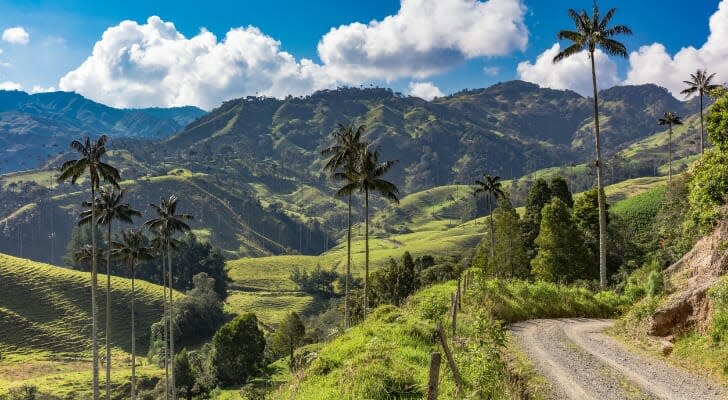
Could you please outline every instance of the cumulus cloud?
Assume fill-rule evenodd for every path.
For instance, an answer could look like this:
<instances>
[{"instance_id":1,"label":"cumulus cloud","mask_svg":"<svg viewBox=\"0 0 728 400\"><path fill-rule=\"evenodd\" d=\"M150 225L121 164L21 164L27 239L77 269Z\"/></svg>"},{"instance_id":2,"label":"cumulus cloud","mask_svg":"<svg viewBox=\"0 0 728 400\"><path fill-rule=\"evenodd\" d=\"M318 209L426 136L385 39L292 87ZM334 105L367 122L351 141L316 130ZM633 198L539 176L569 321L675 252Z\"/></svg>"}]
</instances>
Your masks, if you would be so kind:
<instances>
[{"instance_id":1,"label":"cumulus cloud","mask_svg":"<svg viewBox=\"0 0 728 400\"><path fill-rule=\"evenodd\" d=\"M541 86L556 89L569 89L586 96L591 95L592 90L591 62L586 51L572 56L555 64L551 61L561 50L560 44L556 43L537 57L535 62L526 61L518 64L517 73L520 79L538 84ZM608 88L620 83L616 63L598 49L595 53L595 65L597 72L597 84L599 89Z\"/></svg>"},{"instance_id":2,"label":"cumulus cloud","mask_svg":"<svg viewBox=\"0 0 728 400\"><path fill-rule=\"evenodd\" d=\"M57 91L57 89L56 88L52 86L48 87L44 87L39 85L35 85L28 91L32 94L40 93L53 92Z\"/></svg>"},{"instance_id":3,"label":"cumulus cloud","mask_svg":"<svg viewBox=\"0 0 728 400\"><path fill-rule=\"evenodd\" d=\"M412 96L419 97L426 100L431 100L436 97L440 97L445 94L436 86L431 82L409 82L409 94Z\"/></svg>"},{"instance_id":4,"label":"cumulus cloud","mask_svg":"<svg viewBox=\"0 0 728 400\"><path fill-rule=\"evenodd\" d=\"M358 82L370 79L384 79L389 81L404 77L422 78L445 70L466 60L478 57L506 55L518 50L524 50L528 41L528 31L524 23L524 14L526 9L521 0L489 0L485 2L477 0L402 0L398 14L368 24L354 23L331 29L318 43L318 53L330 74L343 81Z\"/></svg>"},{"instance_id":5,"label":"cumulus cloud","mask_svg":"<svg viewBox=\"0 0 728 400\"><path fill-rule=\"evenodd\" d=\"M626 83L633 84L654 83L667 88L675 97L681 97L680 92L685 86L682 81L689 79L689 75L695 72L697 68L703 69L707 67L710 73L717 73L713 83L728 82L728 1L720 1L718 9L711 17L709 22L710 32L706 42L699 48L691 47L684 47L673 56L668 53L664 45L657 43L640 47L637 51L631 53L629 58L630 68L627 76Z\"/></svg>"},{"instance_id":6,"label":"cumulus cloud","mask_svg":"<svg viewBox=\"0 0 728 400\"><path fill-rule=\"evenodd\" d=\"M9 43L16 44L27 44L29 41L29 35L27 31L22 27L13 27L4 30L2 36L2 40L3 40Z\"/></svg>"},{"instance_id":7,"label":"cumulus cloud","mask_svg":"<svg viewBox=\"0 0 728 400\"><path fill-rule=\"evenodd\" d=\"M484 67L483 69L483 73L487 76L493 77L497 76L500 71L500 68L498 67L493 66L491 67Z\"/></svg>"},{"instance_id":8,"label":"cumulus cloud","mask_svg":"<svg viewBox=\"0 0 728 400\"><path fill-rule=\"evenodd\" d=\"M228 99L254 93L279 97L309 93L318 89L333 86L336 82L326 74L323 68L310 60L304 59L298 61L290 54L280 49L280 43L254 27L231 29L220 42L213 33L203 30L193 37L187 38L175 29L175 25L152 15L144 25L129 20L107 29L95 45L91 56L81 65L61 78L59 86L62 90L74 91L100 102L119 107L195 105L209 109Z\"/></svg>"},{"instance_id":9,"label":"cumulus cloud","mask_svg":"<svg viewBox=\"0 0 728 400\"><path fill-rule=\"evenodd\" d=\"M0 82L0 90L22 90L22 85L18 83L11 81L3 81L5 82Z\"/></svg>"}]
</instances>

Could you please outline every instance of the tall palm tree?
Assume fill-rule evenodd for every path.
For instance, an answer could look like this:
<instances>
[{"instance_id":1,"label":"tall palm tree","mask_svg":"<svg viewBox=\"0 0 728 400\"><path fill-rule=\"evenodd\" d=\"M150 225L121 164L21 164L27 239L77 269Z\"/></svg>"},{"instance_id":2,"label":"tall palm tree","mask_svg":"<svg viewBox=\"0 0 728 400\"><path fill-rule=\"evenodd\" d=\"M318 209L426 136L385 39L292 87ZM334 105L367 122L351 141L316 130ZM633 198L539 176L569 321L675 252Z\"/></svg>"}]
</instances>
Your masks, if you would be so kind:
<instances>
[{"instance_id":1,"label":"tall palm tree","mask_svg":"<svg viewBox=\"0 0 728 400\"><path fill-rule=\"evenodd\" d=\"M161 199L160 205L150 204L157 214L157 218L151 219L145 223L150 229L159 231L163 235L168 266L167 271L168 275L169 293L169 323L170 325L168 338L169 346L169 366L170 370L169 375L170 388L172 393L172 400L176 399L176 388L174 378L174 337L173 322L174 314L173 291L173 275L171 259L171 246L172 236L177 232L190 232L190 227L185 221L191 220L193 217L187 214L177 214L177 210L178 198L173 195L166 199Z\"/></svg>"},{"instance_id":2,"label":"tall palm tree","mask_svg":"<svg viewBox=\"0 0 728 400\"><path fill-rule=\"evenodd\" d=\"M663 117L658 120L658 125L669 125L668 153L669 161L668 182L671 183L672 171L672 133L673 125L682 125L683 123L680 117L676 114L672 112L665 112Z\"/></svg>"},{"instance_id":3,"label":"tall palm tree","mask_svg":"<svg viewBox=\"0 0 728 400\"><path fill-rule=\"evenodd\" d=\"M135 278L136 266L138 262L150 260L154 258L154 250L146 244L148 241L141 230L132 229L127 231L122 231L120 241L112 241L113 255L125 264L131 275L131 286L132 290L131 301L131 361L132 365L131 374L131 400L136 400L136 377L135 370L136 364L135 360L136 350L135 321Z\"/></svg>"},{"instance_id":4,"label":"tall palm tree","mask_svg":"<svg viewBox=\"0 0 728 400\"><path fill-rule=\"evenodd\" d=\"M505 197L505 193L502 189L502 184L499 176L483 175L484 181L475 180L476 188L473 195L477 195L481 193L485 194L489 215L489 226L491 242L490 256L493 258L494 252L495 241L492 210L493 204L493 200L497 201L499 199Z\"/></svg>"},{"instance_id":5,"label":"tall palm tree","mask_svg":"<svg viewBox=\"0 0 728 400\"><path fill-rule=\"evenodd\" d=\"M609 55L627 57L626 46L612 38L619 34L632 34L631 29L624 25L608 26L617 9L611 8L602 19L596 0L594 0L593 13L591 18L585 9L579 12L572 9L568 9L568 14L574 22L576 30L563 30L558 33L558 40L569 40L573 43L554 57L553 62L556 63L587 50L591 62L591 66L594 102L594 110L597 176L599 215L599 244L600 286L603 291L606 287L606 226L607 222L606 207L606 199L604 193L599 120L598 97L594 55L597 47Z\"/></svg>"},{"instance_id":6,"label":"tall palm tree","mask_svg":"<svg viewBox=\"0 0 728 400\"><path fill-rule=\"evenodd\" d=\"M379 162L379 150L370 151L367 145L360 149L360 154L357 168L340 172L334 176L338 179L344 181L350 180L350 182L337 191L337 195L342 196L357 190L364 193L365 197L365 270L364 293L364 317L366 318L368 307L368 294L369 288L368 284L369 276L369 195L371 191L376 191L389 200L394 203L399 203L398 195L398 188L392 183L382 178L391 168L397 161L391 161Z\"/></svg>"},{"instance_id":7,"label":"tall palm tree","mask_svg":"<svg viewBox=\"0 0 728 400\"><path fill-rule=\"evenodd\" d=\"M361 140L366 127L360 124L356 129L353 125L347 125L339 124L337 128L331 134L333 142L332 146L325 149L321 152L321 156L332 156L324 167L324 171L328 172L332 178L337 178L337 172L354 172L359 162L358 159L361 153L361 149L366 147L367 143ZM347 261L345 283L345 313L344 318L345 327L349 327L349 283L351 264L351 238L352 216L352 196L353 190L341 194L347 196L348 204L347 235ZM339 176L339 179L344 178L343 182L345 186L355 181L355 177L352 173Z\"/></svg>"},{"instance_id":8,"label":"tall palm tree","mask_svg":"<svg viewBox=\"0 0 728 400\"><path fill-rule=\"evenodd\" d=\"M704 151L704 135L703 100L704 95L709 92L720 87L720 85L714 84L712 83L715 73L708 75L707 69L702 70L697 68L696 74L691 74L691 79L689 80L683 81L688 87L680 92L688 97L696 93L698 93L700 100L700 120L701 124L700 141L700 147L701 155Z\"/></svg>"},{"instance_id":9,"label":"tall palm tree","mask_svg":"<svg viewBox=\"0 0 728 400\"><path fill-rule=\"evenodd\" d=\"M164 235L160 229L151 230L153 236L151 242L151 248L153 249L154 253L160 256L161 266L160 271L163 285L163 338L164 348L162 356L163 364L165 371L165 400L169 395L169 363L168 352L169 348L167 339L170 325L169 322L167 296L167 283L165 271L166 267L165 248L165 240Z\"/></svg>"},{"instance_id":10,"label":"tall palm tree","mask_svg":"<svg viewBox=\"0 0 728 400\"><path fill-rule=\"evenodd\" d=\"M84 142L73 140L69 146L79 154L80 158L68 161L62 164L60 174L56 181L60 182L69 181L73 184L84 174L88 173L92 203L96 197L96 191L100 186L101 179L117 188L120 180L119 170L110 165L102 162L106 149L107 136L103 135L94 143L87 137ZM91 229L91 281L92 323L92 388L94 400L99 400L99 368L97 332L98 328L97 301L97 250L95 229ZM95 221L95 211L92 207L91 219Z\"/></svg>"},{"instance_id":11,"label":"tall palm tree","mask_svg":"<svg viewBox=\"0 0 728 400\"><path fill-rule=\"evenodd\" d=\"M116 220L130 224L134 223L132 218L141 216L140 212L131 208L128 203L122 203L125 192L125 190L115 191L113 187L103 187L100 192L94 203L88 202L83 203L86 210L82 212L79 221L79 225L91 224L93 222L91 229L96 229L96 226L103 226L107 227L106 248L106 322L105 328L106 372L105 380L106 388L106 400L110 400L111 396L111 288L110 272L112 247L111 242L112 221Z\"/></svg>"}]
</instances>

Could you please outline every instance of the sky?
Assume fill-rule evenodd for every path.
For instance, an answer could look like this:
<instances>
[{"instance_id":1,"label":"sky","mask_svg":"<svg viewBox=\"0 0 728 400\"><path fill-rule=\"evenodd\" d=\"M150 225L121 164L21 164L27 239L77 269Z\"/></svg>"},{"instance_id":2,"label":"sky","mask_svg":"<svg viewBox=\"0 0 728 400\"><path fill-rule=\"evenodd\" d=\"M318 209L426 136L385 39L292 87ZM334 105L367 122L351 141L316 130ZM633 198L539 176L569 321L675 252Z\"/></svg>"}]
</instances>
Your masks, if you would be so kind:
<instances>
[{"instance_id":1,"label":"sky","mask_svg":"<svg viewBox=\"0 0 728 400\"><path fill-rule=\"evenodd\" d=\"M100 1L0 0L0 89L40 92L60 90L74 91L93 100L116 107L135 107L196 105L209 111L229 99L252 95L281 97L307 95L317 90L348 86L380 86L427 99L519 78L555 89L570 89L587 96L592 90L587 54L580 54L556 65L550 61L567 43L557 41L557 31L574 27L567 14L568 8L591 9L592 0L480 0L256 1ZM708 68L720 83L728 81L728 1L695 0L686 5L684 0L643 1L601 0L600 9L617 8L613 23L628 25L635 34L619 38L629 50L629 57L621 60L598 52L595 58L600 88L629 84L656 83L679 97L683 81L698 68Z\"/></svg>"}]
</instances>

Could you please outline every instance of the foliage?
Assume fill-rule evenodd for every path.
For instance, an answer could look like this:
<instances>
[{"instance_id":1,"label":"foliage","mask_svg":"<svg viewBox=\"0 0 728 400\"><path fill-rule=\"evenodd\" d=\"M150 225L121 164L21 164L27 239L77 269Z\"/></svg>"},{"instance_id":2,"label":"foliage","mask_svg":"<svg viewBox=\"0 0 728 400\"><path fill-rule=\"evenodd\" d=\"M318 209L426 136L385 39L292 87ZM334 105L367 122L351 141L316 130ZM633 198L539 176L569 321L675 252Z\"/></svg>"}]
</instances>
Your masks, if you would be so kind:
<instances>
[{"instance_id":1,"label":"foliage","mask_svg":"<svg viewBox=\"0 0 728 400\"><path fill-rule=\"evenodd\" d=\"M556 197L562 200L569 208L573 208L574 204L574 200L570 189L567 181L564 177L560 176L556 176L552 178L549 184L549 190L551 194L551 197Z\"/></svg>"},{"instance_id":2,"label":"foliage","mask_svg":"<svg viewBox=\"0 0 728 400\"><path fill-rule=\"evenodd\" d=\"M690 206L690 214L692 219L703 232L710 230L718 218L720 207L725 204L728 191L728 152L724 152L719 149L712 149L705 152L702 158L695 165L692 178L689 185L689 193L688 198Z\"/></svg>"},{"instance_id":3,"label":"foliage","mask_svg":"<svg viewBox=\"0 0 728 400\"><path fill-rule=\"evenodd\" d=\"M495 243L493 258L488 257L489 252L483 251L486 246L490 247L490 243L485 236L473 260L473 266L482 270L489 276L508 277L517 277L524 278L530 276L530 268L521 229L520 218L508 199L503 199L493 214L495 236L499 239Z\"/></svg>"},{"instance_id":4,"label":"foliage","mask_svg":"<svg viewBox=\"0 0 728 400\"><path fill-rule=\"evenodd\" d=\"M301 346L306 336L306 329L301 319L296 312L292 312L277 326L275 332L271 335L267 341L266 350L271 361L285 356L289 356L290 367L294 368L294 359L293 354L295 349Z\"/></svg>"},{"instance_id":5,"label":"foliage","mask_svg":"<svg viewBox=\"0 0 728 400\"><path fill-rule=\"evenodd\" d=\"M728 152L728 93L722 93L715 101L711 107L706 120L707 123L706 128L710 140L717 148L721 152Z\"/></svg>"},{"instance_id":6,"label":"foliage","mask_svg":"<svg viewBox=\"0 0 728 400\"><path fill-rule=\"evenodd\" d=\"M569 282L579 279L591 278L596 275L588 270L588 255L583 236L574 221L569 210L564 202L557 198L553 198L551 202L544 207L542 211L543 215L539 235L535 242L538 248L538 252L535 258L531 261L532 273L537 279L555 282Z\"/></svg>"},{"instance_id":7,"label":"foliage","mask_svg":"<svg viewBox=\"0 0 728 400\"><path fill-rule=\"evenodd\" d=\"M409 252L405 252L400 263L391 258L389 265L374 272L371 278L371 300L376 304L386 304L401 305L405 299L419 288L419 279L414 260Z\"/></svg>"},{"instance_id":8,"label":"foliage","mask_svg":"<svg viewBox=\"0 0 728 400\"><path fill-rule=\"evenodd\" d=\"M689 200L691 187L688 177L680 176L673 179L672 184L666 189L663 201L661 202L659 211L656 216L655 232L657 236L654 249L662 267L671 265L691 249L698 237L698 231L697 227L689 216L691 207Z\"/></svg>"},{"instance_id":9,"label":"foliage","mask_svg":"<svg viewBox=\"0 0 728 400\"><path fill-rule=\"evenodd\" d=\"M83 225L79 226L74 226L72 230L71 237L66 247L66 252L63 258L64 263L68 266L79 271L90 272L91 270L91 260L84 257L80 258L77 256L87 245L89 249L91 245L91 225ZM101 240L97 240L97 247L100 255L105 249L105 243ZM95 226L97 239L103 237L102 233L99 227Z\"/></svg>"},{"instance_id":10,"label":"foliage","mask_svg":"<svg viewBox=\"0 0 728 400\"><path fill-rule=\"evenodd\" d=\"M258 327L258 321L254 314L244 314L223 325L215 334L212 340L212 358L218 378L223 385L238 385L246 382L259 367L263 359L265 344L263 333Z\"/></svg>"},{"instance_id":11,"label":"foliage","mask_svg":"<svg viewBox=\"0 0 728 400\"><path fill-rule=\"evenodd\" d=\"M174 369L175 377L175 382L177 386L178 393L188 399L192 399L195 382L196 381L192 365L186 348L175 355L175 365Z\"/></svg>"},{"instance_id":12,"label":"foliage","mask_svg":"<svg viewBox=\"0 0 728 400\"><path fill-rule=\"evenodd\" d=\"M335 294L334 287L334 283L341 278L335 269L327 270L323 269L318 263L315 269L309 273L306 269L296 267L292 269L289 279L295 283L299 290L306 293L317 294L328 296L332 296Z\"/></svg>"}]
</instances>

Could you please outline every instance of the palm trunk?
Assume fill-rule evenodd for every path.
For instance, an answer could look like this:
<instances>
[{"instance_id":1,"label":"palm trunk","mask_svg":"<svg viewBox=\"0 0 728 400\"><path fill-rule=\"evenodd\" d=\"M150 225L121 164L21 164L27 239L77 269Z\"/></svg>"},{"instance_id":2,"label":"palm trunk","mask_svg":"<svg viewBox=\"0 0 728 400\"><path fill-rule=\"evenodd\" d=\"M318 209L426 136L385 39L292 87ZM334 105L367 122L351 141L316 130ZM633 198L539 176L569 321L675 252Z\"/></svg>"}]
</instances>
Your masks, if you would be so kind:
<instances>
[{"instance_id":1,"label":"palm trunk","mask_svg":"<svg viewBox=\"0 0 728 400\"><path fill-rule=\"evenodd\" d=\"M488 195L487 200L489 211L489 225L491 244L491 252L490 250L491 261L491 263L494 257L494 250L495 242L493 222L492 204L492 200L491 195Z\"/></svg>"},{"instance_id":2,"label":"palm trunk","mask_svg":"<svg viewBox=\"0 0 728 400\"><path fill-rule=\"evenodd\" d=\"M704 131L703 110L703 94L701 90L700 95L700 117L701 127L700 146L701 154L705 153L704 152Z\"/></svg>"},{"instance_id":3,"label":"palm trunk","mask_svg":"<svg viewBox=\"0 0 728 400\"><path fill-rule=\"evenodd\" d=\"M111 224L110 221L107 225L107 250L106 281L106 313L105 330L106 328L105 336L106 344L105 342L106 356L106 375L105 379L106 395L106 400L110 400L111 388L110 384L111 372L111 354L110 352L111 348L110 343L111 319L110 274L111 250Z\"/></svg>"},{"instance_id":4,"label":"palm trunk","mask_svg":"<svg viewBox=\"0 0 728 400\"><path fill-rule=\"evenodd\" d=\"M170 359L169 365L170 369L170 379L171 381L170 386L172 393L172 399L176 400L176 394L177 396L174 373L174 365L175 361L174 356L174 326L173 321L174 317L173 294L173 279L171 258L170 245L170 239L168 236L167 241L167 253L168 271L169 275L168 280L170 289L169 298L169 309L170 317L169 324L170 328L169 333Z\"/></svg>"},{"instance_id":5,"label":"palm trunk","mask_svg":"<svg viewBox=\"0 0 728 400\"><path fill-rule=\"evenodd\" d=\"M161 248L162 268L161 272L163 280L163 289L164 293L163 302L163 342L164 346L163 357L163 362L165 370L165 393L164 398L168 400L169 392L169 384L168 351L168 326L167 282L165 251L163 245Z\"/></svg>"},{"instance_id":6,"label":"palm trunk","mask_svg":"<svg viewBox=\"0 0 728 400\"><path fill-rule=\"evenodd\" d=\"M594 57L594 52L591 50L590 55L592 71L593 90L594 98L595 128L596 154L598 196L599 218L599 260L600 282L600 289L605 291L606 287L606 200L603 185L603 178L601 158L601 143L599 125L598 96Z\"/></svg>"},{"instance_id":7,"label":"palm trunk","mask_svg":"<svg viewBox=\"0 0 728 400\"><path fill-rule=\"evenodd\" d=\"M131 300L131 364L132 362L131 371L131 400L136 400L136 394L135 390L136 386L135 363L135 352L136 354L135 346L136 342L135 337L135 270L134 261L130 261L130 268L132 273L131 280L132 295Z\"/></svg>"},{"instance_id":8,"label":"palm trunk","mask_svg":"<svg viewBox=\"0 0 728 400\"><path fill-rule=\"evenodd\" d=\"M368 296L369 287L368 283L369 279L369 232L368 228L369 224L369 215L368 210L369 200L368 191L369 190L365 189L365 271L364 294L364 320L367 316L368 304L369 297Z\"/></svg>"},{"instance_id":9,"label":"palm trunk","mask_svg":"<svg viewBox=\"0 0 728 400\"><path fill-rule=\"evenodd\" d=\"M668 183L671 183L672 173L672 143L671 139L672 135L672 123L670 123L669 126L669 131L668 150L669 164L668 179Z\"/></svg>"},{"instance_id":10,"label":"palm trunk","mask_svg":"<svg viewBox=\"0 0 728 400\"><path fill-rule=\"evenodd\" d=\"M95 209L94 204L96 191L92 180L91 194L92 192L91 223L92 255L92 288L91 286L92 298L92 388L94 400L99 400L99 369L98 346L98 325L97 302L97 254L95 220Z\"/></svg>"},{"instance_id":11,"label":"palm trunk","mask_svg":"<svg viewBox=\"0 0 728 400\"><path fill-rule=\"evenodd\" d=\"M352 196L349 192L348 201L348 214L347 247L347 264L345 282L345 320L344 324L345 328L349 327L350 320L349 311L349 285L351 262L351 226L352 204Z\"/></svg>"}]
</instances>

